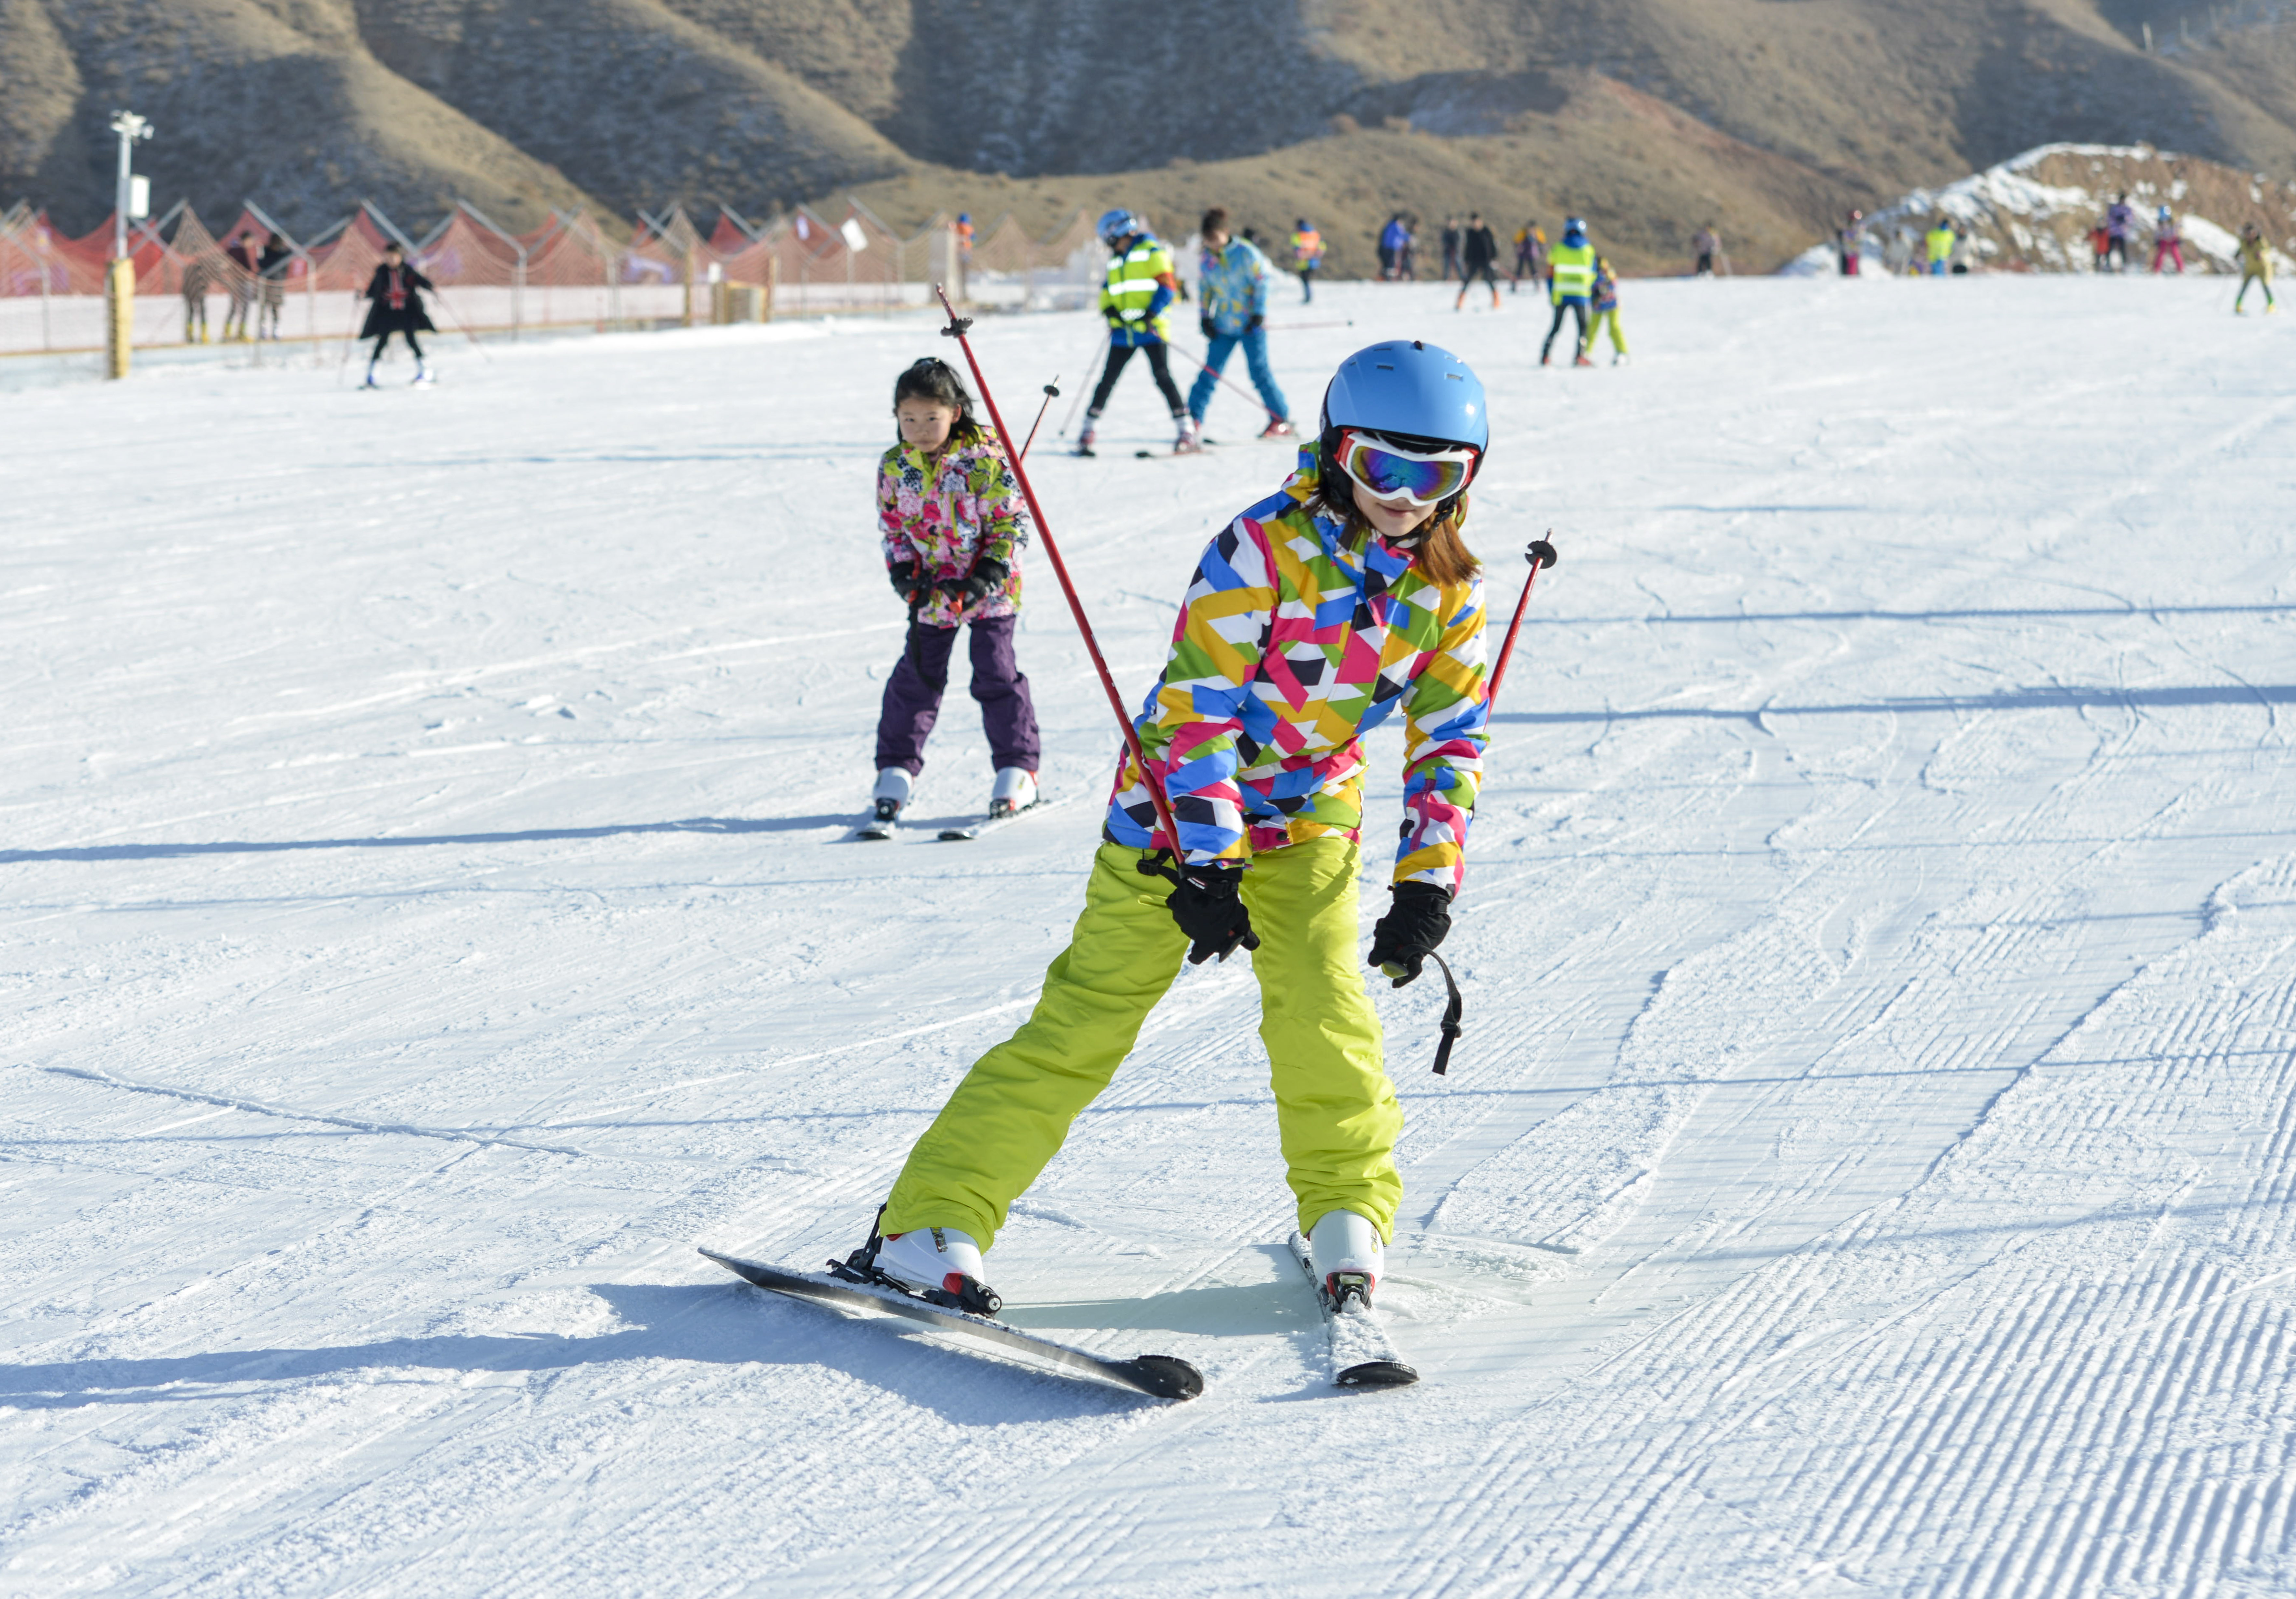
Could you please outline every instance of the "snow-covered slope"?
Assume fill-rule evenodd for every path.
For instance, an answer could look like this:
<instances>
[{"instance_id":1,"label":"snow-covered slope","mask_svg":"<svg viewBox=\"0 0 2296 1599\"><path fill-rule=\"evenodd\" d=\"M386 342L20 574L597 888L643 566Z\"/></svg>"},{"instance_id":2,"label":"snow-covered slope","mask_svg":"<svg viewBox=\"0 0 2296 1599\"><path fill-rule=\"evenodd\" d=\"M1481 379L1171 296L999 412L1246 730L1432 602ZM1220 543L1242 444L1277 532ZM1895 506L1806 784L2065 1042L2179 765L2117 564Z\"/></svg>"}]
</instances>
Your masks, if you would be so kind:
<instances>
[{"instance_id":1,"label":"snow-covered slope","mask_svg":"<svg viewBox=\"0 0 2296 1599\"><path fill-rule=\"evenodd\" d=\"M2237 273L2239 230L2252 220L2262 228L2277 271L2285 272L2296 246L2296 185L2150 147L2052 144L1937 189L1916 189L1865 219L1866 269L1902 268L1916 258L1916 242L1938 216L1948 217L1969 231L1980 264L2024 271L2087 271L2094 256L2087 235L2120 196L2126 194L2138 218L2139 232L2129 246L2133 270L2147 266L2158 207L2169 205L2182 230L2187 271ZM1782 267L1790 275L1821 275L1835 271L1835 248L1822 243Z\"/></svg>"},{"instance_id":2,"label":"snow-covered slope","mask_svg":"<svg viewBox=\"0 0 2296 1599\"><path fill-rule=\"evenodd\" d=\"M845 843L902 619L880 575L867 502L893 373L944 343L927 321L699 332L443 354L439 390L353 393L329 370L156 372L119 385L1 397L10 1021L0 1064L0 1589L11 1594L2266 1594L2296 1587L2288 1440L2296 1434L2296 829L2290 821L2296 612L2284 514L2292 318L2234 320L2221 284L1994 277L1874 288L1819 280L1628 285L1633 367L1539 370L1534 304L1457 317L1439 288L1337 288L1276 316L1276 369L1305 416L1338 355L1390 332L1456 341L1491 380L1498 442L1472 529L1509 610L1530 536L1557 540L1507 689L1455 934L1468 1032L1448 1078L1429 1076L1439 996L1376 989L1409 1127L1390 1306L1420 1388L1345 1398L1319 1386L1317 1316L1282 1246L1288 1213L1247 971L1187 973L990 1258L1013 1321L1117 1354L1166 1350L1204 1367L1204 1398L1160 1406L761 1296L693 1254L696 1244L807 1266L857 1243L900 1157L972 1058L1017 1021L1072 922L1118 737L1039 556L1020 646L1047 728L1047 785L1083 800L974 845ZM1040 486L1128 694L1148 682L1200 542L1285 470L1272 447L1136 462L1163 422L1134 373L1095 463L1037 449ZM980 351L1014 408L1097 345L1088 317L984 321ZM986 746L957 691L919 795L928 817L972 811L987 789ZM1399 739L1374 743L1375 816L1394 815ZM1210 431L1242 439L1249 408L1224 394Z\"/></svg>"}]
</instances>

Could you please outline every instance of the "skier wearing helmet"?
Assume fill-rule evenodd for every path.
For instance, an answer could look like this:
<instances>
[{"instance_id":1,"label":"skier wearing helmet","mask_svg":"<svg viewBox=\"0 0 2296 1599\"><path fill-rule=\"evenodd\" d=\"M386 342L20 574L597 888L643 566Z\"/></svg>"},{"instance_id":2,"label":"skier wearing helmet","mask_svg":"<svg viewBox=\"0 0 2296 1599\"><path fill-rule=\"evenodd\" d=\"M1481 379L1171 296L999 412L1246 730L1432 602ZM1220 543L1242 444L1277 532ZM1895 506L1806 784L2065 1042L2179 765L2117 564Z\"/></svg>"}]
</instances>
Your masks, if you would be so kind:
<instances>
[{"instance_id":1,"label":"skier wearing helmet","mask_svg":"<svg viewBox=\"0 0 2296 1599\"><path fill-rule=\"evenodd\" d=\"M1196 425L1169 373L1165 313L1180 293L1169 250L1151 233L1145 221L1127 209L1104 213L1096 231L1111 253L1098 304L1110 326L1110 347L1074 454L1093 456L1097 425L1117 381L1136 348L1145 356L1156 385L1170 408L1176 430L1175 454L1193 453L1201 449Z\"/></svg>"},{"instance_id":2,"label":"skier wearing helmet","mask_svg":"<svg viewBox=\"0 0 2296 1599\"><path fill-rule=\"evenodd\" d=\"M1279 490L1240 512L1205 548L1187 588L1164 669L1135 722L1150 771L1124 756L1070 946L1053 962L1029 1021L975 1062L906 1159L868 1241L840 1274L922 1292L938 1301L992 1315L1001 1301L984 1283L982 1256L1086 1105L1105 1088L1181 966L1251 949L1280 1136L1302 1250L1330 1300L1344 1287L1371 1300L1402 1191L1392 1152L1403 1121L1356 947L1365 762L1362 736L1399 710L1404 721L1404 814L1389 907L1377 922L1367 959L1398 987L1414 980L1447 931L1487 739L1483 578L1462 536L1470 488L1489 442L1482 386L1464 361L1433 346L1398 340L1348 357L1326 389L1320 432ZM1161 787L1181 836L1166 836L1147 785Z\"/></svg>"},{"instance_id":3,"label":"skier wearing helmet","mask_svg":"<svg viewBox=\"0 0 2296 1599\"><path fill-rule=\"evenodd\" d=\"M1548 268L1549 292L1554 310L1553 319L1542 347L1541 365L1548 365L1566 314L1575 316L1577 331L1575 365L1592 365L1585 351L1589 340L1589 308L1597 258L1582 218L1572 217L1566 220L1563 238L1551 253Z\"/></svg>"}]
</instances>

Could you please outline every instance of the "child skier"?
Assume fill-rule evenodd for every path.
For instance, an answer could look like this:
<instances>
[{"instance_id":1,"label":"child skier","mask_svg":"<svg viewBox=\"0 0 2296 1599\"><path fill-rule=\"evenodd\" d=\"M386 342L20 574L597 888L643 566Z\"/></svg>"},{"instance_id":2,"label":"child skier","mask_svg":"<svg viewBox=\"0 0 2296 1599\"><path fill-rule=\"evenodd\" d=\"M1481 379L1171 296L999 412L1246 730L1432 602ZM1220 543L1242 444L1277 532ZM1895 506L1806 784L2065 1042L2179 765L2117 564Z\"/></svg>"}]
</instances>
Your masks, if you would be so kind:
<instances>
[{"instance_id":1,"label":"child skier","mask_svg":"<svg viewBox=\"0 0 2296 1599\"><path fill-rule=\"evenodd\" d=\"M1111 253L1098 305L1110 327L1110 344L1102 374L1093 394L1074 454L1092 456L1096 428L1115 384L1136 348L1145 356L1157 387L1169 406L1176 430L1175 454L1196 453L1201 447L1195 424L1169 373L1166 311L1181 292L1168 250L1135 213L1119 209L1104 213L1096 231Z\"/></svg>"},{"instance_id":2,"label":"child skier","mask_svg":"<svg viewBox=\"0 0 2296 1599\"><path fill-rule=\"evenodd\" d=\"M2161 204L2156 212L2152 271L2156 275L2161 274L2163 259L2172 260L2177 274L2182 276L2185 269L2182 250L2181 232L2173 211L2168 204Z\"/></svg>"},{"instance_id":3,"label":"child skier","mask_svg":"<svg viewBox=\"0 0 2296 1599\"><path fill-rule=\"evenodd\" d=\"M1291 242L1292 269L1300 277L1303 289L1303 303L1312 303L1314 274L1320 268L1325 251L1319 232L1305 217L1296 218Z\"/></svg>"},{"instance_id":4,"label":"child skier","mask_svg":"<svg viewBox=\"0 0 2296 1599\"><path fill-rule=\"evenodd\" d=\"M427 385L432 381L415 335L418 331L436 331L421 300L419 291L436 291L433 283L418 269L406 262L403 248L395 241L385 245L382 261L377 266L363 297L372 303L358 338L375 340L363 388L379 388L374 371L393 333L401 336L416 360L415 385Z\"/></svg>"},{"instance_id":5,"label":"child skier","mask_svg":"<svg viewBox=\"0 0 2296 1599\"><path fill-rule=\"evenodd\" d=\"M2262 289L2267 314L2277 311L2271 287L2272 263L2259 226L2252 221L2243 227L2239 246L2243 273L2234 308L2235 314L2243 314L2243 302L2251 283L2256 283Z\"/></svg>"},{"instance_id":6,"label":"child skier","mask_svg":"<svg viewBox=\"0 0 2296 1599\"><path fill-rule=\"evenodd\" d=\"M1390 908L1377 923L1368 959L1398 985L1412 980L1447 933L1487 742L1483 581L1460 532L1488 435L1481 384L1462 360L1432 346L1394 340L1346 360L1325 391L1321 433L1280 491L1240 513L1206 548L1187 591L1164 670L1135 724L1151 771L1122 759L1071 946L1054 962L1029 1021L978 1061L908 1156L866 1243L841 1271L990 1315L1000 1302L983 1281L982 1255L1085 1107L1104 1088L1180 966L1252 948L1288 1180L1319 1281L1347 1271L1374 1283L1402 1191L1392 1152L1402 1119L1355 954L1365 734L1398 708L1406 719L1405 816ZM1181 835L1165 835L1147 783L1162 786Z\"/></svg>"},{"instance_id":7,"label":"child skier","mask_svg":"<svg viewBox=\"0 0 2296 1599\"><path fill-rule=\"evenodd\" d=\"M1595 340L1606 329L1614 351L1612 365L1628 364L1628 346L1619 321L1617 278L1606 257L1596 257L1595 275L1592 290L1593 319L1580 350L1581 364L1590 364Z\"/></svg>"},{"instance_id":8,"label":"child skier","mask_svg":"<svg viewBox=\"0 0 2296 1599\"><path fill-rule=\"evenodd\" d=\"M1028 680L1016 667L1014 632L1022 594L1019 555L1027 536L1025 510L996 431L974 418L972 397L955 370L936 357L922 357L897 379L892 406L901 438L881 458L877 485L880 534L892 586L911 610L903 653L886 684L877 738L874 822L890 827L906 804L946 687L957 627L970 627L971 693L980 707L995 772L988 810L991 817L1016 813L1037 802L1039 737Z\"/></svg>"}]
</instances>

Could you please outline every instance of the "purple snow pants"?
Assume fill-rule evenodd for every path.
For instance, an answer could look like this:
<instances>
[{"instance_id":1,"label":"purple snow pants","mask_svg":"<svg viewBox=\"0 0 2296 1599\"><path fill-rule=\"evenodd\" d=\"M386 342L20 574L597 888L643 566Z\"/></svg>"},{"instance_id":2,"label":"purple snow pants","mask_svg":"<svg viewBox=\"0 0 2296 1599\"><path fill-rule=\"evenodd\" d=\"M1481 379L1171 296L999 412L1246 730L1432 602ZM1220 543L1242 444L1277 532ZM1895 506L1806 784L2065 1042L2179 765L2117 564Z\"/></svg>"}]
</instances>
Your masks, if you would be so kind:
<instances>
[{"instance_id":1,"label":"purple snow pants","mask_svg":"<svg viewBox=\"0 0 2296 1599\"><path fill-rule=\"evenodd\" d=\"M886 684L877 741L877 768L901 767L914 776L922 771L925 742L936 722L949 669L957 629L912 623L900 662ZM1038 770L1040 757L1039 735L1027 678L1018 669L1014 647L1015 617L1005 616L971 622L972 695L980 706L994 767Z\"/></svg>"}]
</instances>

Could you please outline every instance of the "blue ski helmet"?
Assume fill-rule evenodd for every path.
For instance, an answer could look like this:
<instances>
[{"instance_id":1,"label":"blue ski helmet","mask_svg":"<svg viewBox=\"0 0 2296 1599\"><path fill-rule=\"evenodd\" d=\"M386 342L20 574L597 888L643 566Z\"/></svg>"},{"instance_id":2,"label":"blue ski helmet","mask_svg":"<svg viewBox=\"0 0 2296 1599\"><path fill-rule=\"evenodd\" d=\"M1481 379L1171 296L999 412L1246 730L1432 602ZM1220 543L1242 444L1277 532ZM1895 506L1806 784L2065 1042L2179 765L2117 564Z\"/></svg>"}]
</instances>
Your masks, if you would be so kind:
<instances>
[{"instance_id":1,"label":"blue ski helmet","mask_svg":"<svg viewBox=\"0 0 2296 1599\"><path fill-rule=\"evenodd\" d=\"M1345 359L1325 390L1317 447L1318 478L1325 497L1352 504L1354 489L1336 463L1341 429L1380 434L1400 447L1432 450L1464 446L1479 451L1476 475L1488 455L1488 431L1484 388L1471 368L1456 355L1420 340L1393 340L1368 347ZM1439 514L1447 514L1458 496L1444 501Z\"/></svg>"},{"instance_id":2,"label":"blue ski helmet","mask_svg":"<svg viewBox=\"0 0 2296 1599\"><path fill-rule=\"evenodd\" d=\"M1340 428L1353 428L1391 437L1488 450L1489 436L1483 385L1464 361L1447 351L1419 340L1391 340L1368 347L1346 358L1328 385L1324 401L1321 432L1328 436Z\"/></svg>"},{"instance_id":3,"label":"blue ski helmet","mask_svg":"<svg viewBox=\"0 0 2296 1599\"><path fill-rule=\"evenodd\" d=\"M1129 209L1118 209L1107 211L1100 217L1095 229L1097 236L1111 249L1123 239L1146 233L1148 229L1144 222Z\"/></svg>"}]
</instances>

